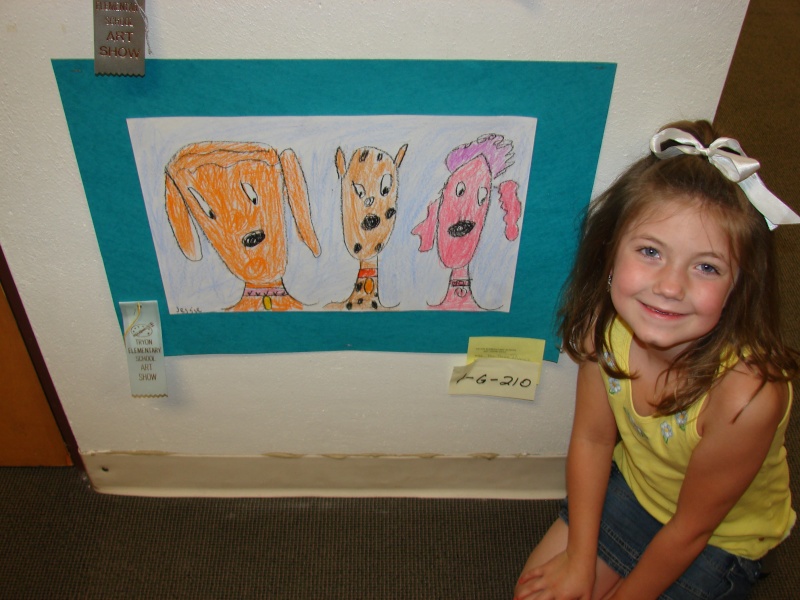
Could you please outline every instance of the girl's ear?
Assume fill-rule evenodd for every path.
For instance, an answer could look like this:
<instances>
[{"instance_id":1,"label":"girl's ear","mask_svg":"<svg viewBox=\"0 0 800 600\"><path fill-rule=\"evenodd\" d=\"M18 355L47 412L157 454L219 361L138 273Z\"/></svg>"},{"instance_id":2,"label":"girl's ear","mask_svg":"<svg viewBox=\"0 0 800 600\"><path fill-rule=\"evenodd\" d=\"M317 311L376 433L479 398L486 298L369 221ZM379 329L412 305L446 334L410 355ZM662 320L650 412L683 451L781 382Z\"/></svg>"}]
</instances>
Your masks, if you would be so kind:
<instances>
[{"instance_id":1,"label":"girl's ear","mask_svg":"<svg viewBox=\"0 0 800 600\"><path fill-rule=\"evenodd\" d=\"M741 275L741 270L737 265L736 272L732 280L731 286L726 295L724 303L724 306L727 306L727 303L737 284Z\"/></svg>"}]
</instances>

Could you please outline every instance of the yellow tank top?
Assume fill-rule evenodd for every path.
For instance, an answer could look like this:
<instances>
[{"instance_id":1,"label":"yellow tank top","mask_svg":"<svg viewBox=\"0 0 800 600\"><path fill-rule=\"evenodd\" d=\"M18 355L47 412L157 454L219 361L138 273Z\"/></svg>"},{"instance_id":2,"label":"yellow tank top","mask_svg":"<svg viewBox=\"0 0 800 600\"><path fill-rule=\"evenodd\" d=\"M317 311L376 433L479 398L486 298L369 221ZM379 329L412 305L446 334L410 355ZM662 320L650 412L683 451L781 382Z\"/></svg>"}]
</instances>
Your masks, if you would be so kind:
<instances>
[{"instance_id":1,"label":"yellow tank top","mask_svg":"<svg viewBox=\"0 0 800 600\"><path fill-rule=\"evenodd\" d=\"M675 513L680 490L691 454L701 438L696 429L697 418L705 401L706 395L683 411L673 415L643 417L637 414L633 405L630 380L611 378L601 369L609 400L621 438L614 451L614 459L640 504L661 523L666 523ZM784 442L793 395L790 384L790 397L786 412L777 429L767 457L752 483L712 535L709 544L746 558L757 560L787 537L796 520L796 515L791 506L788 467ZM625 372L629 372L629 354L633 334L620 319L616 319L608 334L615 364Z\"/></svg>"}]
</instances>

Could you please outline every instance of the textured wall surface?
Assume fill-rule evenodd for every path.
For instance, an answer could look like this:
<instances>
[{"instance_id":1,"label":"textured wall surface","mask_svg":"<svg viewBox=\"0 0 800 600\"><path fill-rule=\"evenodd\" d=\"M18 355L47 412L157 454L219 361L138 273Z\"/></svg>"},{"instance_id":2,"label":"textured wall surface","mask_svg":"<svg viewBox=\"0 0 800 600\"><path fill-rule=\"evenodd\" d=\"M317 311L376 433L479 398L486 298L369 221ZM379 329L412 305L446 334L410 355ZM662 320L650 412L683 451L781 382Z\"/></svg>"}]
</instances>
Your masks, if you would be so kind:
<instances>
[{"instance_id":1,"label":"textured wall surface","mask_svg":"<svg viewBox=\"0 0 800 600\"><path fill-rule=\"evenodd\" d=\"M173 357L168 359L169 399L131 399L122 340L49 59L93 57L92 13L88 2L81 7L53 0L0 2L0 54L3 75L0 97L3 152L0 161L0 239L61 400L82 452L176 452L192 454L332 453L424 454L464 455L474 453L557 455L565 453L569 432L575 368L566 361L546 365L536 403L446 395L445 390L451 367L463 363L463 356L354 353L287 355ZM406 58L615 62L618 68L595 189L605 187L626 164L646 151L649 135L662 123L679 118L713 117L748 2L735 0L720 5L700 0L628 0L611 3L588 3L581 0L406 0L402 2L355 0L241 0L235 3L209 0L152 1L148 13L150 58ZM97 115L97 128L103 128L103 115Z\"/></svg>"}]
</instances>

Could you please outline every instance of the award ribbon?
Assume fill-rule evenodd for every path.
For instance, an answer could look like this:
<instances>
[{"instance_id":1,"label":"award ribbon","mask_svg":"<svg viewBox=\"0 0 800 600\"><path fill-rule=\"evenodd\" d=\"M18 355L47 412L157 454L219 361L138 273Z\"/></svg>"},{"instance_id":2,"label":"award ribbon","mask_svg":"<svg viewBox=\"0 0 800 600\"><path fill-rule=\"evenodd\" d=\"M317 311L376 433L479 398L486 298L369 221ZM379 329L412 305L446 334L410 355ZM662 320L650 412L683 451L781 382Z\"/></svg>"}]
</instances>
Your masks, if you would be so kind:
<instances>
[{"instance_id":1,"label":"award ribbon","mask_svg":"<svg viewBox=\"0 0 800 600\"><path fill-rule=\"evenodd\" d=\"M168 395L160 319L157 301L140 301L138 302L119 302L123 321L124 333L123 335L126 349L132 397L164 397Z\"/></svg>"}]
</instances>

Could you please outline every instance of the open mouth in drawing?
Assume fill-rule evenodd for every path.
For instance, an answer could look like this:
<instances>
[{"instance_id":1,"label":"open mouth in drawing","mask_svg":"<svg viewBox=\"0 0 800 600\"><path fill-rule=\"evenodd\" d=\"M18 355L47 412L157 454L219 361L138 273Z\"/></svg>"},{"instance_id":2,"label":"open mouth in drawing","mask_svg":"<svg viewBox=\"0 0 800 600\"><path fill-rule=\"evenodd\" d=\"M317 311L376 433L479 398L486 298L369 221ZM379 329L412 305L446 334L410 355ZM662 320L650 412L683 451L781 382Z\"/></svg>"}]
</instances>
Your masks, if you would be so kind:
<instances>
[{"instance_id":1,"label":"open mouth in drawing","mask_svg":"<svg viewBox=\"0 0 800 600\"><path fill-rule=\"evenodd\" d=\"M447 231L450 236L454 238L459 238L464 236L470 233L474 228L476 224L475 221L463 220L457 222L449 227Z\"/></svg>"}]
</instances>

